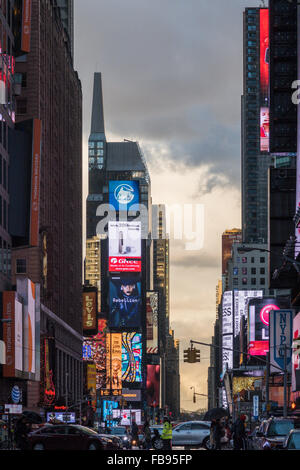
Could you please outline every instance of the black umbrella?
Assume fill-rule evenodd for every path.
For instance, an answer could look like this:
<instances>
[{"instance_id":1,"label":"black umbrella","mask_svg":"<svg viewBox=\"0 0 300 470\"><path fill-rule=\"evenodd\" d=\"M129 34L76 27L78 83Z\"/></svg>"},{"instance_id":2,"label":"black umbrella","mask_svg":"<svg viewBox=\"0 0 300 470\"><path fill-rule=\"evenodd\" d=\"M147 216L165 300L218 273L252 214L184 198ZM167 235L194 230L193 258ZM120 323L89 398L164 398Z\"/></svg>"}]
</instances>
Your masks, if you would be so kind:
<instances>
[{"instance_id":1,"label":"black umbrella","mask_svg":"<svg viewBox=\"0 0 300 470\"><path fill-rule=\"evenodd\" d=\"M204 417L204 421L211 421L214 419L221 419L221 418L229 416L229 415L228 411L222 408L214 408L212 409L207 411Z\"/></svg>"}]
</instances>

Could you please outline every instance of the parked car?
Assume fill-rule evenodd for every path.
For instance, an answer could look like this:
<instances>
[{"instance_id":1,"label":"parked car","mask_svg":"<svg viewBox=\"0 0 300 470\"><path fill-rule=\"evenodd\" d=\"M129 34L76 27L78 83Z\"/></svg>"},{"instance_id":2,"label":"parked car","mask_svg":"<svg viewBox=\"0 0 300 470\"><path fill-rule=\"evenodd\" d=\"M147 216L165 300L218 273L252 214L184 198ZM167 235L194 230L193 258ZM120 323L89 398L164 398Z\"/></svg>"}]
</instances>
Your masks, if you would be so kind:
<instances>
[{"instance_id":1,"label":"parked car","mask_svg":"<svg viewBox=\"0 0 300 470\"><path fill-rule=\"evenodd\" d=\"M131 438L130 434L127 433L127 430L125 426L117 426L111 428L110 433L109 435L112 436L116 437L121 440L122 448L130 449L131 443L130 445Z\"/></svg>"},{"instance_id":2,"label":"parked car","mask_svg":"<svg viewBox=\"0 0 300 470\"><path fill-rule=\"evenodd\" d=\"M210 427L211 423L207 421L190 421L178 425L173 429L172 438L172 446L197 447L203 447L209 450L210 446Z\"/></svg>"},{"instance_id":3,"label":"parked car","mask_svg":"<svg viewBox=\"0 0 300 470\"><path fill-rule=\"evenodd\" d=\"M29 445L29 449L34 450L118 450L118 444L114 441L113 437L100 435L94 431L86 427L78 425L65 425L47 425L29 434L28 439Z\"/></svg>"},{"instance_id":4,"label":"parked car","mask_svg":"<svg viewBox=\"0 0 300 470\"><path fill-rule=\"evenodd\" d=\"M300 450L300 429L292 429L287 436L283 445L283 449L286 450Z\"/></svg>"},{"instance_id":5,"label":"parked car","mask_svg":"<svg viewBox=\"0 0 300 470\"><path fill-rule=\"evenodd\" d=\"M151 439L153 439L155 435L155 430L157 430L158 434L161 436L163 429L163 425L151 425L150 427L151 435ZM139 438L140 446L144 448L145 442L144 434L139 434ZM163 443L158 440L155 444L155 447L153 447L157 450L162 449L163 445Z\"/></svg>"},{"instance_id":6,"label":"parked car","mask_svg":"<svg viewBox=\"0 0 300 470\"><path fill-rule=\"evenodd\" d=\"M255 445L255 449L262 450L264 442L267 441L270 445L272 450L282 449L285 440L290 431L296 427L299 427L300 422L299 418L295 417L289 417L285 418L281 417L272 417L267 420L262 422L261 426L256 434Z\"/></svg>"}]
</instances>

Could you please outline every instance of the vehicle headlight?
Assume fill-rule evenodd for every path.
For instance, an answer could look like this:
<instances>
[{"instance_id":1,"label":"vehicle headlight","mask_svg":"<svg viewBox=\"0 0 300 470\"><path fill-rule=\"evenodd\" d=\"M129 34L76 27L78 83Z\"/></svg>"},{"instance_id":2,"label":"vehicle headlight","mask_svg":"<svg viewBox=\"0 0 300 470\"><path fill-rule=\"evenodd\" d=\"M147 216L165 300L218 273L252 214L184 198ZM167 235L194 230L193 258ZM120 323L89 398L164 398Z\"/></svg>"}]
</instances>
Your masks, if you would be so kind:
<instances>
[{"instance_id":1,"label":"vehicle headlight","mask_svg":"<svg viewBox=\"0 0 300 470\"><path fill-rule=\"evenodd\" d=\"M128 437L124 437L123 440L126 441L128 440Z\"/></svg>"}]
</instances>

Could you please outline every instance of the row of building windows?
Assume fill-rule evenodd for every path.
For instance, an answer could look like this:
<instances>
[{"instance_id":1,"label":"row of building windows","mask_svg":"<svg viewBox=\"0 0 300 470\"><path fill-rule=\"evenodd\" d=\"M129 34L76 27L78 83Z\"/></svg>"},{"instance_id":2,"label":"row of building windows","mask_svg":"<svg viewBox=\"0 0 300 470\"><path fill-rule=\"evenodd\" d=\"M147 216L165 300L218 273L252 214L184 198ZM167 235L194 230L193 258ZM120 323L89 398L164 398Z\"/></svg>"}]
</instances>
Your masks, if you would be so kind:
<instances>
[{"instance_id":1,"label":"row of building windows","mask_svg":"<svg viewBox=\"0 0 300 470\"><path fill-rule=\"evenodd\" d=\"M256 278L251 278L250 282L249 283L247 278L242 278L242 285L246 285L251 284L252 286L256 286L258 283ZM238 286L239 284L238 278L234 278L233 280L233 284L234 286ZM262 285L266 285L266 281L265 278L260 278L260 280L259 284Z\"/></svg>"},{"instance_id":2,"label":"row of building windows","mask_svg":"<svg viewBox=\"0 0 300 470\"><path fill-rule=\"evenodd\" d=\"M6 276L10 278L11 276L11 248L7 242L0 237L0 272L4 274Z\"/></svg>"},{"instance_id":3,"label":"row of building windows","mask_svg":"<svg viewBox=\"0 0 300 470\"><path fill-rule=\"evenodd\" d=\"M257 271L259 271L261 275L265 275L265 268L253 268L249 268L249 272L250 270L251 269L251 273L252 275L256 275L257 273ZM248 273L248 268L245 267L241 269L242 275L247 275ZM233 271L234 276L237 276L239 273L239 268L234 268Z\"/></svg>"}]
</instances>

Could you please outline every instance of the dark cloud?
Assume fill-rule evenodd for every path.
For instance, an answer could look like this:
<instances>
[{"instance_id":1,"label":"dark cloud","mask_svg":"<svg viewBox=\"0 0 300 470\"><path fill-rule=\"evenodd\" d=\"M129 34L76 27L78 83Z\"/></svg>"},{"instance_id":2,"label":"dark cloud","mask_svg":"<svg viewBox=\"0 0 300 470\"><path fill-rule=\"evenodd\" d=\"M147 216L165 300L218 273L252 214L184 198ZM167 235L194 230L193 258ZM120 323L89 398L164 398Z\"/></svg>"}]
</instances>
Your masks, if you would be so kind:
<instances>
[{"instance_id":1,"label":"dark cloud","mask_svg":"<svg viewBox=\"0 0 300 470\"><path fill-rule=\"evenodd\" d=\"M240 141L240 96L242 92L242 11L250 3L246 0L158 0L75 0L76 39L75 44L75 64L82 80L84 96L84 131L87 136L89 132L92 93L93 71L103 72L103 84L106 126L107 132L138 140L143 147L144 140L170 145L172 159L191 165L200 166L209 161L213 173L223 172L234 182L239 179ZM253 0L253 6L258 5L259 0Z\"/></svg>"}]
</instances>

